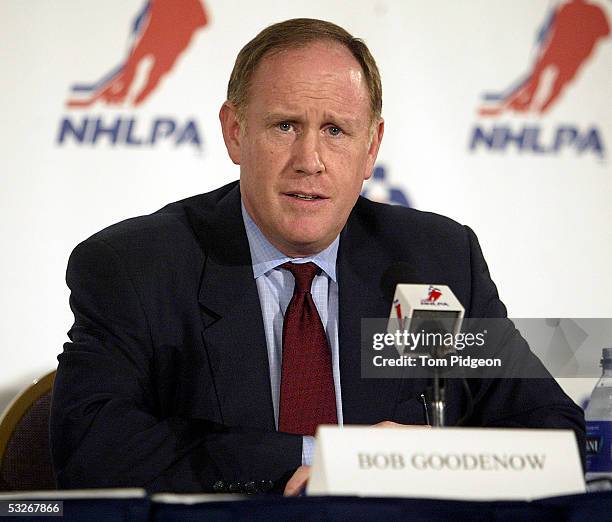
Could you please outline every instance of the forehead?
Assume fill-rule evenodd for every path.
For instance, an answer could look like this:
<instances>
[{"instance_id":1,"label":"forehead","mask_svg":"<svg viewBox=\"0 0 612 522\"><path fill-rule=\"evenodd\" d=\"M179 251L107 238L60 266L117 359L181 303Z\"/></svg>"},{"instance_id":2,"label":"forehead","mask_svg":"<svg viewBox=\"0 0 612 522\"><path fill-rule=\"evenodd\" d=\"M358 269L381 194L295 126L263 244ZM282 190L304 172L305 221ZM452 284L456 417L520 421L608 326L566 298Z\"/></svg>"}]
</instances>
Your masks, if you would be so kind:
<instances>
[{"instance_id":1,"label":"forehead","mask_svg":"<svg viewBox=\"0 0 612 522\"><path fill-rule=\"evenodd\" d=\"M336 42L328 41L318 41L298 47L278 51L265 56L254 71L249 92L249 105L278 105L291 109L298 109L305 104L327 104L338 110L349 111L357 116L362 112L369 116L370 108L369 95L362 68L350 51L344 46Z\"/></svg>"}]
</instances>

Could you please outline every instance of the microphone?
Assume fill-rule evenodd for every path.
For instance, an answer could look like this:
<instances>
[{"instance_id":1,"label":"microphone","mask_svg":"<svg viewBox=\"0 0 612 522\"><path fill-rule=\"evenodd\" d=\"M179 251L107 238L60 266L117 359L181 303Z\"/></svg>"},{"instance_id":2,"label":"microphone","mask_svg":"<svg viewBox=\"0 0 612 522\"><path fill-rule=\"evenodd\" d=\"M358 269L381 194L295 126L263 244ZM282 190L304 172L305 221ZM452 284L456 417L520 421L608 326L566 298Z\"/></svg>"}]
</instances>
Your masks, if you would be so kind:
<instances>
[{"instance_id":1,"label":"microphone","mask_svg":"<svg viewBox=\"0 0 612 522\"><path fill-rule=\"evenodd\" d=\"M449 333L455 335L460 332L465 310L448 285L425 283L416 270L406 262L396 262L389 266L383 274L380 284L383 294L388 301L392 303L389 318L388 332L400 330L414 333L419 332L445 335ZM451 343L437 343L433 348L431 356L436 357L444 357L455 351ZM397 346L400 356L404 355L407 347L402 348Z\"/></svg>"},{"instance_id":2,"label":"microphone","mask_svg":"<svg viewBox=\"0 0 612 522\"><path fill-rule=\"evenodd\" d=\"M391 304L388 326L388 332L393 333L399 331L413 334L411 339L420 339L422 345L424 339L434 338L434 343L425 343L422 347L426 347L430 357L436 359L444 358L456 352L453 340L460 331L465 310L448 285L424 283L415 269L406 262L396 262L388 267L382 276L380 284L383 294ZM439 368L435 365L432 385L426 394L430 396L433 409L433 426L442 427L445 423L445 399L444 381L441 377ZM400 357L408 351L412 352L418 347L396 344ZM425 396L423 398L426 409Z\"/></svg>"}]
</instances>

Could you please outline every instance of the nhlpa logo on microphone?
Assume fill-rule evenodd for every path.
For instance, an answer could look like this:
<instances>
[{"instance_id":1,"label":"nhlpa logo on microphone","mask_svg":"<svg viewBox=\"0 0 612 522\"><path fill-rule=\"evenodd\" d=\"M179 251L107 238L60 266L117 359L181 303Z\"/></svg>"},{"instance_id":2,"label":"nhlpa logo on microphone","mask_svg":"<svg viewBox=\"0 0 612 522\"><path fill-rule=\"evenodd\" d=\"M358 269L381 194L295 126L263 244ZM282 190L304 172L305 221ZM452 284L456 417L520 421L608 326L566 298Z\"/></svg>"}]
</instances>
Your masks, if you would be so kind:
<instances>
[{"instance_id":1,"label":"nhlpa logo on microphone","mask_svg":"<svg viewBox=\"0 0 612 522\"><path fill-rule=\"evenodd\" d=\"M446 301L439 301L440 297L442 297L442 291L438 288L430 285L428 290L428 294L426 299L421 299L421 305L428 306L426 305L445 306L450 306Z\"/></svg>"},{"instance_id":2,"label":"nhlpa logo on microphone","mask_svg":"<svg viewBox=\"0 0 612 522\"><path fill-rule=\"evenodd\" d=\"M432 286L429 287L429 288L427 300L429 302L435 302L441 297L442 293L439 289Z\"/></svg>"},{"instance_id":3,"label":"nhlpa logo on microphone","mask_svg":"<svg viewBox=\"0 0 612 522\"><path fill-rule=\"evenodd\" d=\"M582 0L567 0L552 6L544 17L537 31L532 53L532 65L507 88L497 92L487 92L482 95L478 113L483 120L472 129L469 147L471 151L482 150L505 152L515 150L522 154L555 155L570 150L579 155L592 154L603 158L605 154L603 135L598 126L590 122L586 123L573 122L561 113L557 112L563 120L561 124L542 124L550 112L554 113L558 106L563 106L561 110L579 110L580 99L572 93L573 87L580 82L589 81L590 77L583 74L586 69L594 67L603 67L602 62L598 57L598 50L603 45L609 45L610 24L604 6Z\"/></svg>"},{"instance_id":4,"label":"nhlpa logo on microphone","mask_svg":"<svg viewBox=\"0 0 612 522\"><path fill-rule=\"evenodd\" d=\"M391 315L393 314L394 309L399 328L402 330L406 330L406 317L402 314L401 301L398 299L394 299L393 304Z\"/></svg>"},{"instance_id":5,"label":"nhlpa logo on microphone","mask_svg":"<svg viewBox=\"0 0 612 522\"><path fill-rule=\"evenodd\" d=\"M127 41L127 51L124 59L94 81L73 83L66 101L66 107L70 112L61 119L57 139L59 146L68 143L94 145L105 143L113 147L121 145L132 147L153 147L164 142L175 146L190 145L200 148L202 140L196 120L192 118L183 119L166 115L146 118L136 109L155 97L155 93L163 86L163 81L174 69L188 65L181 60L197 32L208 24L208 17L201 0L147 0L132 20ZM126 114L126 108L131 110Z\"/></svg>"}]
</instances>

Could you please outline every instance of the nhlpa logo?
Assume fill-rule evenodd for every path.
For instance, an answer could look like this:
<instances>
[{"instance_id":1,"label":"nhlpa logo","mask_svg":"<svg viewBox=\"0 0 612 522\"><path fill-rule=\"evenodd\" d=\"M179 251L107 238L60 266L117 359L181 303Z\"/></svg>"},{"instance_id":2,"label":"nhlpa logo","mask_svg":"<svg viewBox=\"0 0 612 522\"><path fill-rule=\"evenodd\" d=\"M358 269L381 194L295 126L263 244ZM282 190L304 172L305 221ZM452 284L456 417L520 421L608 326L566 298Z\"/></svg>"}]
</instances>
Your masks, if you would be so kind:
<instances>
[{"instance_id":1,"label":"nhlpa logo","mask_svg":"<svg viewBox=\"0 0 612 522\"><path fill-rule=\"evenodd\" d=\"M395 311L396 315L396 320L397 318L399 328L402 330L406 329L405 328L406 319L404 317L402 312L401 303L399 299L395 299L393 302L393 307Z\"/></svg>"},{"instance_id":2,"label":"nhlpa logo","mask_svg":"<svg viewBox=\"0 0 612 522\"><path fill-rule=\"evenodd\" d=\"M494 102L491 106L483 105L479 111L482 116L497 115L504 111L545 113L559 98L568 85L575 80L578 72L590 59L597 43L609 34L610 29L604 12L601 7L586 3L582 0L573 0L549 12L545 21L538 33L536 41L536 59L530 71L504 93L487 94L483 96L485 102ZM536 100L535 96L542 82L544 75L552 68L556 73L553 83L542 101Z\"/></svg>"},{"instance_id":3,"label":"nhlpa logo","mask_svg":"<svg viewBox=\"0 0 612 522\"><path fill-rule=\"evenodd\" d=\"M408 207L410 206L408 199L402 189L396 186L392 186L386 179L386 172L384 166L376 166L373 171L372 178L366 183L361 195L372 201L397 205Z\"/></svg>"},{"instance_id":4,"label":"nhlpa logo","mask_svg":"<svg viewBox=\"0 0 612 522\"><path fill-rule=\"evenodd\" d=\"M429 285L428 291L427 298L421 300L421 305L426 306L447 307L450 305L446 301L442 300L442 301L438 300L442 297L442 292L439 288Z\"/></svg>"},{"instance_id":5,"label":"nhlpa logo","mask_svg":"<svg viewBox=\"0 0 612 522\"><path fill-rule=\"evenodd\" d=\"M435 302L441 297L442 293L439 289L432 286L430 286L428 292L428 296L426 300L426 301L431 302Z\"/></svg>"},{"instance_id":6,"label":"nhlpa logo","mask_svg":"<svg viewBox=\"0 0 612 522\"><path fill-rule=\"evenodd\" d=\"M587 66L601 40L608 38L610 27L606 14L600 6L581 0L573 0L560 3L550 9L537 32L533 55L533 62L529 70L504 91L484 94L478 112L481 117L487 118L500 116L504 114L525 115L545 115L563 98L570 85L579 79L581 71ZM593 152L600 156L604 156L604 146L600 130L594 125L581 131L578 125L560 125L551 131L532 124L516 128L501 123L492 127L476 126L472 134L470 147L473 151L480 146L493 150L505 150L514 145L522 152L557 153L563 149L572 148L577 152Z\"/></svg>"},{"instance_id":7,"label":"nhlpa logo","mask_svg":"<svg viewBox=\"0 0 612 522\"><path fill-rule=\"evenodd\" d=\"M179 59L185 52L197 31L207 25L208 17L201 0L149 0L133 19L127 45L128 49L124 60L97 80L89 83L83 82L72 84L66 106L72 110L87 109L91 107L122 108L129 107L136 108L152 97L163 83L163 78L171 72ZM182 123L170 117L154 118L143 130L141 122L134 116L126 118L124 114L109 118L85 115L81 118L64 117L60 125L58 141L61 145L70 138L77 143L93 144L106 140L112 144L143 145L152 145L163 140L172 140L176 146L187 143L200 147L201 141L196 122L190 119ZM145 80L139 83L139 73L150 63Z\"/></svg>"}]
</instances>

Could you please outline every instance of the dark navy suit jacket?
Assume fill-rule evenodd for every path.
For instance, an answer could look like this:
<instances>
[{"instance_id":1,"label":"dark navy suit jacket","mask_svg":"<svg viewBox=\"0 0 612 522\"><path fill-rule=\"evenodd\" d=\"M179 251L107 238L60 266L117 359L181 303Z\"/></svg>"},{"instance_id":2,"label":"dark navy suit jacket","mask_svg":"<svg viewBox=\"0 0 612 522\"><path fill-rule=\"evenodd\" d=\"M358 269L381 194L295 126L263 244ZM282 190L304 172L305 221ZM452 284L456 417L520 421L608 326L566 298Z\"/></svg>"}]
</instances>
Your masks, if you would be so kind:
<instances>
[{"instance_id":1,"label":"dark navy suit jacket","mask_svg":"<svg viewBox=\"0 0 612 522\"><path fill-rule=\"evenodd\" d=\"M212 192L171 204L151 215L127 220L101 231L77 246L70 258L67 275L75 321L61 355L54 389L50 429L53 459L58 485L62 488L141 486L153 491L210 491L216 480L271 480L279 491L301 460L301 437L275 431L264 328L245 230L241 219L239 185L233 183ZM506 312L492 281L473 231L441 216L370 202L360 197L343 231L338 252L340 366L344 423L372 425L385 419L408 424L424 424L423 408L417 397L426 386L422 380L362 379L360 375L360 318L388 316L389 304L378 287L382 274L391 263L402 260L417 268L423 280L449 285L472 317L505 317ZM471 382L475 407L467 425L571 428L577 432L579 446L583 447L584 425L582 411L563 393L554 380L497 380ZM447 417L452 424L465 410L465 395L458 389L450 395ZM516 332L517 343L525 345Z\"/></svg>"}]
</instances>

